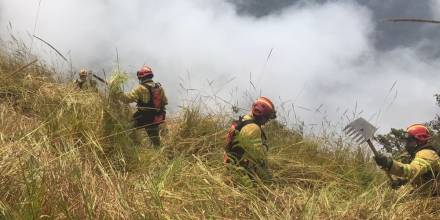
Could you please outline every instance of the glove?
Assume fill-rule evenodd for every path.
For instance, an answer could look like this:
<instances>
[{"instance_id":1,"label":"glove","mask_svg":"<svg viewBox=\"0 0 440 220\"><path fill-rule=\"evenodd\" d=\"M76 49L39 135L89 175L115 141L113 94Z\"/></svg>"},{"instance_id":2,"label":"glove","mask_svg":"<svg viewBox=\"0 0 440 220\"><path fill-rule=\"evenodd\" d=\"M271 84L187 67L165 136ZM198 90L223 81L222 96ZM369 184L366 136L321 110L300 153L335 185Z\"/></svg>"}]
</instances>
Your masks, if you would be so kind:
<instances>
[{"instance_id":1,"label":"glove","mask_svg":"<svg viewBox=\"0 0 440 220\"><path fill-rule=\"evenodd\" d=\"M393 160L391 158L381 154L378 154L380 155L374 157L374 159L379 166L383 169L387 171L391 169L393 162Z\"/></svg>"},{"instance_id":2,"label":"glove","mask_svg":"<svg viewBox=\"0 0 440 220\"><path fill-rule=\"evenodd\" d=\"M397 180L393 180L391 183L391 188L395 190L406 184L408 181L404 179L395 179Z\"/></svg>"}]
</instances>

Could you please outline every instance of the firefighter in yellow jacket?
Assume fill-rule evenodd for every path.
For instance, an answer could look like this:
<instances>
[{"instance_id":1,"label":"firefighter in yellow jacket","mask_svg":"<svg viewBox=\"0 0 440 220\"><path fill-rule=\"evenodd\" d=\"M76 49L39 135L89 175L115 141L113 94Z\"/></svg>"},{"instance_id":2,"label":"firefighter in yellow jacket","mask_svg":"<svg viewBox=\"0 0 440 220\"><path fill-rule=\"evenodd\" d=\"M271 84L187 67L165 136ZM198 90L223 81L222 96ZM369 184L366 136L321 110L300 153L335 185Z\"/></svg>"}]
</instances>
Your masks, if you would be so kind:
<instances>
[{"instance_id":1,"label":"firefighter in yellow jacket","mask_svg":"<svg viewBox=\"0 0 440 220\"><path fill-rule=\"evenodd\" d=\"M261 127L270 120L276 118L276 112L272 101L265 97L260 97L253 103L251 112L244 116L233 122L228 132L227 143L225 150L224 161L225 163L235 165L245 170L247 176L253 181L260 180L264 182L271 180L271 173L268 167L267 154L269 149L267 143L267 139L265 134Z\"/></svg>"},{"instance_id":2,"label":"firefighter in yellow jacket","mask_svg":"<svg viewBox=\"0 0 440 220\"><path fill-rule=\"evenodd\" d=\"M161 84L153 81L154 74L151 68L147 66L143 66L140 70L137 71L137 76L139 80L139 85L130 92L126 94L121 92L119 97L123 102L128 103L137 102L137 112L133 116L134 122L134 126L138 128L144 128L149 136L150 140L154 147L160 147L160 124L164 123L166 112L166 106L168 102L165 92Z\"/></svg>"},{"instance_id":3,"label":"firefighter in yellow jacket","mask_svg":"<svg viewBox=\"0 0 440 220\"><path fill-rule=\"evenodd\" d=\"M374 158L376 163L391 174L399 178L392 183L394 189L409 183L414 187L414 191L420 193L425 194L438 195L439 191L438 183L440 170L440 156L439 158L440 149L436 146L431 146L429 142L431 136L427 127L421 124L415 124L407 128L406 144L405 148L411 156L411 163L406 164L396 161L389 157L381 155Z\"/></svg>"},{"instance_id":4,"label":"firefighter in yellow jacket","mask_svg":"<svg viewBox=\"0 0 440 220\"><path fill-rule=\"evenodd\" d=\"M95 90L97 89L97 82L94 80L90 78L90 76L89 71L85 69L81 69L79 73L79 77L74 83L77 89L84 90L92 89Z\"/></svg>"}]
</instances>

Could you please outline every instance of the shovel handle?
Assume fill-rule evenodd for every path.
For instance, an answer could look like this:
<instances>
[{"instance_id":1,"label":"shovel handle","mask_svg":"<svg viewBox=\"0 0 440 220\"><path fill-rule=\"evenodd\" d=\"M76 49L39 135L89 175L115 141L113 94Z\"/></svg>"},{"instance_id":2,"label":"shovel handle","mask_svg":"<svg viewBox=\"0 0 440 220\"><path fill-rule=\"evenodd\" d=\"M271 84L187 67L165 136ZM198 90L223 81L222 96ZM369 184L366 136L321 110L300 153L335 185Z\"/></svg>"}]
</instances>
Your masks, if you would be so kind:
<instances>
[{"instance_id":1,"label":"shovel handle","mask_svg":"<svg viewBox=\"0 0 440 220\"><path fill-rule=\"evenodd\" d=\"M93 73L93 77L94 77L101 82L107 85L108 85L108 82L102 78L94 74Z\"/></svg>"},{"instance_id":2,"label":"shovel handle","mask_svg":"<svg viewBox=\"0 0 440 220\"><path fill-rule=\"evenodd\" d=\"M379 154L377 150L375 148L373 144L370 139L368 140L367 141L367 142L370 148L373 152L375 156L379 156ZM392 183L394 180L391 176L389 172L387 171L385 171L387 176Z\"/></svg>"},{"instance_id":3,"label":"shovel handle","mask_svg":"<svg viewBox=\"0 0 440 220\"><path fill-rule=\"evenodd\" d=\"M375 148L373 144L370 139L368 140L367 141L367 142L370 148L373 152L375 156L379 156L379 154L377 150Z\"/></svg>"}]
</instances>

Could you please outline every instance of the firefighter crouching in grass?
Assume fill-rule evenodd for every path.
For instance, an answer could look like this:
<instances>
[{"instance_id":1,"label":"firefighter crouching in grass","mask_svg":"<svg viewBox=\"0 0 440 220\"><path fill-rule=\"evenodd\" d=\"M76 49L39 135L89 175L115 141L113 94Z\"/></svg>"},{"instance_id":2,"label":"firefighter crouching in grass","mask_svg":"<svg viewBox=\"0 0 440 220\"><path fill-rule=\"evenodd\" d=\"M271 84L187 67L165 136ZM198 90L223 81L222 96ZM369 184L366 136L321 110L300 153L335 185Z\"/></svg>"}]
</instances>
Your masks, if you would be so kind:
<instances>
[{"instance_id":1,"label":"firefighter crouching in grass","mask_svg":"<svg viewBox=\"0 0 440 220\"><path fill-rule=\"evenodd\" d=\"M269 148L267 144L267 139L265 134L261 127L269 121L276 118L276 112L272 101L265 97L260 97L253 103L251 112L248 114L239 118L239 120L234 121L228 131L227 140L227 144L225 148L224 161L227 164L228 168L238 168L240 182L244 185L249 186L256 182L269 182L272 177L271 173L268 167L267 155Z\"/></svg>"},{"instance_id":2,"label":"firefighter crouching in grass","mask_svg":"<svg viewBox=\"0 0 440 220\"><path fill-rule=\"evenodd\" d=\"M75 87L80 90L86 90L91 89L96 90L97 88L97 82L90 77L90 71L89 71L85 69L81 69L79 73L79 78L74 81Z\"/></svg>"},{"instance_id":3,"label":"firefighter crouching in grass","mask_svg":"<svg viewBox=\"0 0 440 220\"><path fill-rule=\"evenodd\" d=\"M163 88L160 83L157 83L152 80L154 75L150 67L144 66L139 70L137 72L137 76L139 80L139 85L130 92L125 95L121 90L118 96L122 102L129 103L137 102L136 103L137 112L133 116L135 128L145 128L151 142L155 148L159 148L161 144L160 139L160 125L165 121L166 111L165 105L169 104Z\"/></svg>"},{"instance_id":4,"label":"firefighter crouching in grass","mask_svg":"<svg viewBox=\"0 0 440 220\"><path fill-rule=\"evenodd\" d=\"M383 169L387 171L391 174L400 178L392 183L393 188L398 188L403 185L409 183L413 186L414 190L413 192L425 195L429 195L438 196L440 192L439 184L440 162L440 156L439 158L440 148L437 146L432 146L430 143L431 136L427 127L421 124L415 124L407 128L406 135L406 143L405 148L411 156L411 163L406 164L396 161L389 157L382 155L374 158L377 164Z\"/></svg>"}]
</instances>

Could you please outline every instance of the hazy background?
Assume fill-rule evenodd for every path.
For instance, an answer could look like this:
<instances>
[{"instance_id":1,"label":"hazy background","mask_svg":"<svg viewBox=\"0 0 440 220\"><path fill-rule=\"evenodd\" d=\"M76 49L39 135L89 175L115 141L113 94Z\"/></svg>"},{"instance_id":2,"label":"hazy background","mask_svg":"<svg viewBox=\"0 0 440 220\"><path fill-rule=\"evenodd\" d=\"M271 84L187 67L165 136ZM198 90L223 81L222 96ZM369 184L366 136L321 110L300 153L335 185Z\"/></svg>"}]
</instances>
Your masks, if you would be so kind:
<instances>
[{"instance_id":1,"label":"hazy background","mask_svg":"<svg viewBox=\"0 0 440 220\"><path fill-rule=\"evenodd\" d=\"M102 0L0 0L0 34L5 40L11 32L32 45L32 52L41 54L61 69L69 67L46 46L29 37L34 34L46 40L71 59L75 70L87 67L102 75L102 68L109 72L116 62L116 47L119 55L120 68L132 74L131 84L136 83L134 72L145 63L153 67L157 79L165 86L171 103L171 110L176 111L186 93L181 87L196 89L187 92L191 94L211 95L216 94L225 100L247 108L250 102L248 96L257 97L260 93L273 99L279 108L284 107L286 114L290 111L291 123L298 123L293 118L293 105L296 115L309 127L318 127L324 120L344 124L348 117L358 113L380 126L382 133L391 127L405 127L412 123L428 121L433 118L438 109L435 105L433 94L439 92L440 42L440 25L413 23L395 23L383 22L384 18L397 17L440 18L440 0L422 1L398 0L318 1L278 0L134 0L130 1Z\"/></svg>"}]
</instances>

